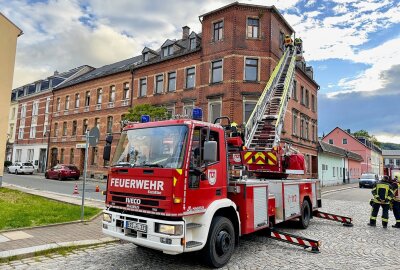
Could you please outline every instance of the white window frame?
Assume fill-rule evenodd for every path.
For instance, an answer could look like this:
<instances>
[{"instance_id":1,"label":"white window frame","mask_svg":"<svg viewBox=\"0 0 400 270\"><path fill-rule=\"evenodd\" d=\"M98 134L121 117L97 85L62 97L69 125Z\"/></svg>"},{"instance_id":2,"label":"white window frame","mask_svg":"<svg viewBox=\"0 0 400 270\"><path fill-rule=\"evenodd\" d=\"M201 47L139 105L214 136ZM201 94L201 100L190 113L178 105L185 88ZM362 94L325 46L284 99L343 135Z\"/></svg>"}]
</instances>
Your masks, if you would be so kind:
<instances>
[{"instance_id":1,"label":"white window frame","mask_svg":"<svg viewBox=\"0 0 400 270\"><path fill-rule=\"evenodd\" d=\"M249 99L251 98L247 99L246 97L243 98L242 107L242 119L245 124L247 122L245 118L245 108L246 104L254 104L255 106L254 105L254 109L255 107L257 103L257 99Z\"/></svg>"},{"instance_id":2,"label":"white window frame","mask_svg":"<svg viewBox=\"0 0 400 270\"><path fill-rule=\"evenodd\" d=\"M183 115L187 115L190 119L191 118L193 109L195 108L195 102L193 101L191 102L184 102L183 105L182 113ZM187 112L187 108L191 108L191 112L189 115Z\"/></svg>"},{"instance_id":3,"label":"white window frame","mask_svg":"<svg viewBox=\"0 0 400 270\"><path fill-rule=\"evenodd\" d=\"M160 94L164 93L165 87L165 77L164 73L159 73L154 76L154 89L153 94ZM157 92L157 78L158 76L162 76L162 87L161 92Z\"/></svg>"},{"instance_id":4,"label":"white window frame","mask_svg":"<svg viewBox=\"0 0 400 270\"><path fill-rule=\"evenodd\" d=\"M188 89L192 89L196 87L196 66L188 66L190 67L186 67L185 70L185 88ZM194 77L193 86L189 88L187 85L187 81L188 83L187 78L188 80L187 75L187 71L192 68L193 68L194 68Z\"/></svg>"},{"instance_id":5,"label":"white window frame","mask_svg":"<svg viewBox=\"0 0 400 270\"><path fill-rule=\"evenodd\" d=\"M15 162L21 162L22 154L22 149L16 149L15 154Z\"/></svg>"},{"instance_id":6,"label":"white window frame","mask_svg":"<svg viewBox=\"0 0 400 270\"><path fill-rule=\"evenodd\" d=\"M218 99L209 99L208 102L208 122L211 122L211 114L212 110L211 109L212 105L217 104L221 105L220 106L220 117L222 114L222 108L223 110L222 103L222 99L220 98Z\"/></svg>"},{"instance_id":7,"label":"white window frame","mask_svg":"<svg viewBox=\"0 0 400 270\"><path fill-rule=\"evenodd\" d=\"M21 127L19 127L18 135L18 139L23 139L24 135L24 127L19 126Z\"/></svg>"},{"instance_id":8,"label":"white window frame","mask_svg":"<svg viewBox=\"0 0 400 270\"><path fill-rule=\"evenodd\" d=\"M138 97L146 97L147 95L148 88L148 84L147 77L143 77L139 79L138 84ZM145 80L146 91L145 92L143 96L142 94L142 86L141 82L144 80Z\"/></svg>"},{"instance_id":9,"label":"white window frame","mask_svg":"<svg viewBox=\"0 0 400 270\"><path fill-rule=\"evenodd\" d=\"M50 112L49 110L51 98L49 97L47 97L46 102L45 112L46 114Z\"/></svg>"},{"instance_id":10,"label":"white window frame","mask_svg":"<svg viewBox=\"0 0 400 270\"><path fill-rule=\"evenodd\" d=\"M218 59L210 61L210 65L209 78L209 83L211 84L215 84L222 83L224 80L224 59L222 58L220 59ZM215 82L213 82L213 63L218 61L222 61L222 65L221 70L222 74L221 75L221 81Z\"/></svg>"},{"instance_id":11,"label":"white window frame","mask_svg":"<svg viewBox=\"0 0 400 270\"><path fill-rule=\"evenodd\" d=\"M30 138L33 139L36 137L36 125L32 125L30 128Z\"/></svg>"},{"instance_id":12,"label":"white window frame","mask_svg":"<svg viewBox=\"0 0 400 270\"><path fill-rule=\"evenodd\" d=\"M243 71L243 80L247 82L259 82L260 80L260 67L261 59L258 57L246 56L245 58L244 56ZM248 59L257 60L257 73L256 71L257 76L256 80L246 80L246 60Z\"/></svg>"},{"instance_id":13,"label":"white window frame","mask_svg":"<svg viewBox=\"0 0 400 270\"><path fill-rule=\"evenodd\" d=\"M259 17L251 16L247 16L246 21L246 38L249 39L260 39L261 28L261 24L260 19ZM251 37L249 36L248 25L249 27L248 20L250 19L256 19L258 20L258 24L257 37Z\"/></svg>"}]
</instances>

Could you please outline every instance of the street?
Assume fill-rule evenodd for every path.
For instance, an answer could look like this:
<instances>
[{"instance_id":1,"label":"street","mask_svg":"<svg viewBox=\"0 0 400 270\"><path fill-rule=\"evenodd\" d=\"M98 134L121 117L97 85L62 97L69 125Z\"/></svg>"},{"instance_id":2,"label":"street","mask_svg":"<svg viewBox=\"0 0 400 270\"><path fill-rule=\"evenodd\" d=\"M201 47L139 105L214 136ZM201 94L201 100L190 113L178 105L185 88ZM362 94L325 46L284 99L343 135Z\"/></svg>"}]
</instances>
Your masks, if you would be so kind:
<instances>
[{"instance_id":1,"label":"street","mask_svg":"<svg viewBox=\"0 0 400 270\"><path fill-rule=\"evenodd\" d=\"M288 232L322 241L321 253L317 254L312 253L299 247L269 239L262 232L241 237L239 245L227 266L221 269L361 269L397 269L400 252L400 230L391 228L384 230L380 224L379 218L377 228L371 228L367 226L370 210L368 202L370 197L370 189L355 188L342 191L330 193L323 197L323 207L321 211L345 215L353 217L354 227L344 227L340 223L314 218L308 230L303 230L292 228L292 224L287 224L278 229ZM129 243L117 243L78 251L64 257L59 255L52 257L43 256L14 262L6 267L25 266L30 269L169 269L205 269L201 262L200 254L183 254L175 256L166 255L156 251L138 247ZM389 225L393 224L393 216L391 212Z\"/></svg>"},{"instance_id":2,"label":"street","mask_svg":"<svg viewBox=\"0 0 400 270\"><path fill-rule=\"evenodd\" d=\"M82 196L83 184L83 179L82 177L77 181L70 179L62 181L55 180L51 179L45 179L43 175L21 175L9 174L5 173L3 177L3 182L9 184L30 188L38 190L42 190L54 192L68 195L72 195L76 183L78 186L79 195L75 196ZM101 192L95 192L96 185L99 185L99 190L105 190L106 186L106 181L101 182L86 181L85 198L94 199L104 201L105 197Z\"/></svg>"}]
</instances>

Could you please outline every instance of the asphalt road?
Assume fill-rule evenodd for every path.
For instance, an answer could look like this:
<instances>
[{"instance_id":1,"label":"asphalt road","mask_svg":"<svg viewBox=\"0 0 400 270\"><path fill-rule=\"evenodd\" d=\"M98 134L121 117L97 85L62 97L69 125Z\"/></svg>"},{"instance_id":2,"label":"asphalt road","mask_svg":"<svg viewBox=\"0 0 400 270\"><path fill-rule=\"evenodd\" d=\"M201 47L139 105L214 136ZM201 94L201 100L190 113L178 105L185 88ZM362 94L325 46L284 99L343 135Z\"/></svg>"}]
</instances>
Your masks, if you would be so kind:
<instances>
[{"instance_id":1,"label":"asphalt road","mask_svg":"<svg viewBox=\"0 0 400 270\"><path fill-rule=\"evenodd\" d=\"M72 195L76 183L78 186L79 196L82 196L83 184L82 176L79 181L73 180L65 180L61 181L50 179L45 179L43 175L21 175L9 174L5 173L3 177L3 182L10 184L38 190L42 190L54 192L63 194ZM100 183L98 182L86 181L85 192L85 198L100 200L104 201L106 197L100 193L102 192L95 192L96 185L99 185L100 190L105 190L106 186L105 181Z\"/></svg>"}]
</instances>

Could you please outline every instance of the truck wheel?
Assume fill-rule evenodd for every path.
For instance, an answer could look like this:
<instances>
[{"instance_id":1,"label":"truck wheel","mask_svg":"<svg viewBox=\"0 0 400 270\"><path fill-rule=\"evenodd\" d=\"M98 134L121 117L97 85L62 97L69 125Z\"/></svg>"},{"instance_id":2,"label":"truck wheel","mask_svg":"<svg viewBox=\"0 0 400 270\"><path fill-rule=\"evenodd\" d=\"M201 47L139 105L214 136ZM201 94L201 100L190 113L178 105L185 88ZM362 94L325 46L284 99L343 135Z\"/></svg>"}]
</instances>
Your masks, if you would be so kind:
<instances>
[{"instance_id":1,"label":"truck wheel","mask_svg":"<svg viewBox=\"0 0 400 270\"><path fill-rule=\"evenodd\" d=\"M234 228L231 221L224 217L218 216L213 219L211 224L206 245L203 249L204 259L206 264L212 267L218 268L224 266L230 259L234 251L235 245L235 235Z\"/></svg>"},{"instance_id":2,"label":"truck wheel","mask_svg":"<svg viewBox=\"0 0 400 270\"><path fill-rule=\"evenodd\" d=\"M301 228L305 229L309 226L311 215L310 205L308 201L306 200L304 200L302 204L301 209L300 224Z\"/></svg>"}]
</instances>

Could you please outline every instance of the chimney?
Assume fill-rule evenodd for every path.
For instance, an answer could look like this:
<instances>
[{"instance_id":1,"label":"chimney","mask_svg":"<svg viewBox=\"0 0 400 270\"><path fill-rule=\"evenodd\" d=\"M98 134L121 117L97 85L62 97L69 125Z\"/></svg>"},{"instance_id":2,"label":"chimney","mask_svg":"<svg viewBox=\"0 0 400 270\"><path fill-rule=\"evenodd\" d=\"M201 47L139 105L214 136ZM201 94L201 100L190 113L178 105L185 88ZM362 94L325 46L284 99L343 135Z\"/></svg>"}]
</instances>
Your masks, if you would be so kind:
<instances>
[{"instance_id":1,"label":"chimney","mask_svg":"<svg viewBox=\"0 0 400 270\"><path fill-rule=\"evenodd\" d=\"M54 76L60 75L58 74L60 73L56 70L55 72L54 70Z\"/></svg>"},{"instance_id":2,"label":"chimney","mask_svg":"<svg viewBox=\"0 0 400 270\"><path fill-rule=\"evenodd\" d=\"M348 129L346 130L348 134L351 134L351 131L352 130Z\"/></svg>"},{"instance_id":3,"label":"chimney","mask_svg":"<svg viewBox=\"0 0 400 270\"><path fill-rule=\"evenodd\" d=\"M184 40L188 38L190 34L190 28L188 26L184 26L183 28L182 26L182 39Z\"/></svg>"}]
</instances>

